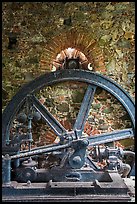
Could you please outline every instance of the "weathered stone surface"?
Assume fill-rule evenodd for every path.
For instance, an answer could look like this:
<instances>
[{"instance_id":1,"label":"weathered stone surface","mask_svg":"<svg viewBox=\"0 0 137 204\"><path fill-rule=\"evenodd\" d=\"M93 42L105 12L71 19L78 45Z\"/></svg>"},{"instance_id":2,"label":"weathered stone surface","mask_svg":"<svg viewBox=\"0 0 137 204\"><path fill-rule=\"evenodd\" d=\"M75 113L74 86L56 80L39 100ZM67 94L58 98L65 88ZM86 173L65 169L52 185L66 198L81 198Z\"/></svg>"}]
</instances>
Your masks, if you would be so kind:
<instances>
[{"instance_id":1,"label":"weathered stone surface","mask_svg":"<svg viewBox=\"0 0 137 204\"><path fill-rule=\"evenodd\" d=\"M106 65L108 72L109 73L114 73L115 71L116 62L115 59L113 59Z\"/></svg>"},{"instance_id":2,"label":"weathered stone surface","mask_svg":"<svg viewBox=\"0 0 137 204\"><path fill-rule=\"evenodd\" d=\"M75 91L73 95L72 93L72 100L74 103L78 103L82 102L84 95L84 91L83 93L80 91Z\"/></svg>"},{"instance_id":3,"label":"weathered stone surface","mask_svg":"<svg viewBox=\"0 0 137 204\"><path fill-rule=\"evenodd\" d=\"M57 105L57 110L63 113L64 112L69 112L69 105L65 102L64 102L59 105Z\"/></svg>"},{"instance_id":4,"label":"weathered stone surface","mask_svg":"<svg viewBox=\"0 0 137 204\"><path fill-rule=\"evenodd\" d=\"M122 38L124 39L120 39L117 43L117 45L121 48L125 48L129 49L131 46L130 42L126 39Z\"/></svg>"},{"instance_id":5,"label":"weathered stone surface","mask_svg":"<svg viewBox=\"0 0 137 204\"><path fill-rule=\"evenodd\" d=\"M101 104L94 104L92 105L93 109L99 109L101 106Z\"/></svg>"},{"instance_id":6,"label":"weathered stone surface","mask_svg":"<svg viewBox=\"0 0 137 204\"><path fill-rule=\"evenodd\" d=\"M106 124L102 125L101 125L97 128L100 130L107 130L109 126Z\"/></svg>"}]
</instances>

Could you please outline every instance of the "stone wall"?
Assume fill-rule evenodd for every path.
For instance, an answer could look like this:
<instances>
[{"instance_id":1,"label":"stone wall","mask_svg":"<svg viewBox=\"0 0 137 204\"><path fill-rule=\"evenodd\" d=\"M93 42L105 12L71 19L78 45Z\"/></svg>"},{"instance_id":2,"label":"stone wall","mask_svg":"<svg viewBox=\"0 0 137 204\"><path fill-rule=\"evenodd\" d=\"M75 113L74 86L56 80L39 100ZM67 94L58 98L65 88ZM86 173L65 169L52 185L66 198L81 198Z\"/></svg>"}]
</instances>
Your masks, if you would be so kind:
<instances>
[{"instance_id":1,"label":"stone wall","mask_svg":"<svg viewBox=\"0 0 137 204\"><path fill-rule=\"evenodd\" d=\"M52 37L53 37L68 30L72 27L77 29L87 29L92 39L96 39L103 54L108 75L113 78L125 88L133 98L135 93L135 43L135 2L50 2L52 3L44 2L31 2L33 3L25 2L2 2L2 24L3 22L2 31L2 56L3 74L2 78L4 93L4 104L6 104L17 91L22 84L30 80L43 73L43 70L40 69L40 59L47 42L51 42ZM8 49L9 36L11 31L17 35L17 42L13 49Z\"/></svg>"}]
</instances>

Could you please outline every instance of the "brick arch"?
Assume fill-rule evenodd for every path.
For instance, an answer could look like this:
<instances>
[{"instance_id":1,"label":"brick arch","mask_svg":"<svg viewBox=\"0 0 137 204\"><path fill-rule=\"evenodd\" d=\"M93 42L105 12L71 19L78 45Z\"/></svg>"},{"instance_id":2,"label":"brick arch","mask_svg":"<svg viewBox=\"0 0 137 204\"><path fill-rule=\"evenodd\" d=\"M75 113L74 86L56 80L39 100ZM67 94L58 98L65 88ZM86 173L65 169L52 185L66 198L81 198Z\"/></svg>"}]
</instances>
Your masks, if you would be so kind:
<instances>
[{"instance_id":1,"label":"brick arch","mask_svg":"<svg viewBox=\"0 0 137 204\"><path fill-rule=\"evenodd\" d=\"M43 70L50 72L55 64L57 57L58 54L62 54L62 58L63 57L63 53L69 48L73 48L74 49L81 54L82 57L84 55L87 60L88 63L91 63L91 65L94 71L106 72L106 69L104 61L104 57L101 49L98 44L96 40L92 38L92 34L91 34L85 30L72 28L69 31L63 32L56 36L52 38L48 44L45 47L41 56L40 63L40 68Z\"/></svg>"}]
</instances>

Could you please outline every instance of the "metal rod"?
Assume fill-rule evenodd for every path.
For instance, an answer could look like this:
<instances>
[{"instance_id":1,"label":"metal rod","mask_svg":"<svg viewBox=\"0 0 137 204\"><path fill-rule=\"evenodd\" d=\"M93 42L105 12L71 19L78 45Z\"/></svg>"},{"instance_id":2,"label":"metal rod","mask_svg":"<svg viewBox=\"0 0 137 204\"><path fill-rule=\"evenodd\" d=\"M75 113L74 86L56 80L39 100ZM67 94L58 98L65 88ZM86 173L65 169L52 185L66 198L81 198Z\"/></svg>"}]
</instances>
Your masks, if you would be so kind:
<instances>
[{"instance_id":1,"label":"metal rod","mask_svg":"<svg viewBox=\"0 0 137 204\"><path fill-rule=\"evenodd\" d=\"M89 146L93 146L98 145L105 143L107 143L115 141L129 138L134 137L134 134L132 128L130 128L128 129L120 130L111 132L98 135L90 137L88 137L89 142Z\"/></svg>"},{"instance_id":2,"label":"metal rod","mask_svg":"<svg viewBox=\"0 0 137 204\"><path fill-rule=\"evenodd\" d=\"M3 156L2 165L2 183L6 185L9 184L10 184L11 180L11 159L9 155L7 153L7 156L6 154L4 158Z\"/></svg>"},{"instance_id":3,"label":"metal rod","mask_svg":"<svg viewBox=\"0 0 137 204\"><path fill-rule=\"evenodd\" d=\"M69 143L62 145L55 145L55 146L43 149L31 151L29 152L19 154L11 156L10 158L12 159L16 159L26 157L35 155L39 154L46 153L62 149L69 147L70 147L71 144Z\"/></svg>"}]
</instances>

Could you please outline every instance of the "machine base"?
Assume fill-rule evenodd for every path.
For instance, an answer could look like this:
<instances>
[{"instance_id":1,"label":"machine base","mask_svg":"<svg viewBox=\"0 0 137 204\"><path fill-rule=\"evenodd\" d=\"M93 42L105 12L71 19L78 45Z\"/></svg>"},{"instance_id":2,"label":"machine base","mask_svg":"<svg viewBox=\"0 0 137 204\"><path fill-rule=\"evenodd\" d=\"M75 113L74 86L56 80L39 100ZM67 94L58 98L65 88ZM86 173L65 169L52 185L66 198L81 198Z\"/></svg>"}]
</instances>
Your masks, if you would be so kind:
<instances>
[{"instance_id":1,"label":"machine base","mask_svg":"<svg viewBox=\"0 0 137 204\"><path fill-rule=\"evenodd\" d=\"M81 181L73 182L53 182L51 179L49 182L45 183L33 183L29 182L25 183L19 183L15 181L13 181L9 184L3 185L2 190L2 200L5 202L13 202L11 201L17 202L21 201L22 202L33 202L31 201L38 202L36 201L45 202L79 202L96 202L94 201L101 202L105 202L103 201L112 202L127 202L131 201L128 188L121 177L116 173L109 173L110 177L111 175L112 181L110 182L100 182L96 180L92 182L79 182Z\"/></svg>"}]
</instances>

